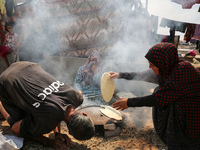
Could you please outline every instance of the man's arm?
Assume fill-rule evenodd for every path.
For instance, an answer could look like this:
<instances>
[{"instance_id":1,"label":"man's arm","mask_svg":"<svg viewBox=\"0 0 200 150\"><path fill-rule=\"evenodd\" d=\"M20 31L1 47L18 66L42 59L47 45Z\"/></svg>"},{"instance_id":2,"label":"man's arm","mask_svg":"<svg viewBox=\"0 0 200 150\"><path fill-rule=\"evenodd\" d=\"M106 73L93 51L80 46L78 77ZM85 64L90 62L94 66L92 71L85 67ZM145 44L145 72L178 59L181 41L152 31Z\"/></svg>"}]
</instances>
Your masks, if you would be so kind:
<instances>
[{"instance_id":1,"label":"man's arm","mask_svg":"<svg viewBox=\"0 0 200 150\"><path fill-rule=\"evenodd\" d=\"M11 126L11 130L16 134L19 136L20 130L20 125L22 121L21 119L20 121L19 121L15 123L13 122ZM1 102L0 103L0 111L9 124L10 124L10 119L9 121L10 117L10 116L7 112L3 106Z\"/></svg>"},{"instance_id":2,"label":"man's arm","mask_svg":"<svg viewBox=\"0 0 200 150\"><path fill-rule=\"evenodd\" d=\"M9 115L5 109L4 108L0 100L0 111L6 120L8 119Z\"/></svg>"},{"instance_id":3,"label":"man's arm","mask_svg":"<svg viewBox=\"0 0 200 150\"><path fill-rule=\"evenodd\" d=\"M43 136L38 137L34 137L28 136L30 137L25 137L31 140L35 141L48 146L53 146L53 143L54 141L48 138ZM13 132L19 136L20 136L20 127L22 120L19 121L13 124L12 128L11 129Z\"/></svg>"},{"instance_id":4,"label":"man's arm","mask_svg":"<svg viewBox=\"0 0 200 150\"><path fill-rule=\"evenodd\" d=\"M50 139L44 136L34 137L33 136L25 137L25 138L38 142L47 146L50 146L56 149L57 150L67 149L71 147L72 145L72 143L68 136L64 134L60 134L56 136L55 139ZM13 122L11 126L12 126L11 128L12 132L13 132L19 136L20 136L20 128L22 120L21 120L17 122ZM6 120L9 122L9 120L7 119L11 118L10 116L4 108L1 102L0 103L0 111ZM59 128L56 130L59 131Z\"/></svg>"},{"instance_id":5,"label":"man's arm","mask_svg":"<svg viewBox=\"0 0 200 150\"><path fill-rule=\"evenodd\" d=\"M38 142L47 146L50 146L56 149L57 150L67 149L71 147L72 145L72 143L68 136L64 134L60 134L59 132L59 134L55 136L55 139L51 139L44 136L42 136L34 137L32 136L24 137L30 140L32 140ZM20 127L22 120L21 120L17 122L12 126L11 130L16 134L19 136L20 136ZM58 131L58 128L56 128L56 131Z\"/></svg>"}]
</instances>

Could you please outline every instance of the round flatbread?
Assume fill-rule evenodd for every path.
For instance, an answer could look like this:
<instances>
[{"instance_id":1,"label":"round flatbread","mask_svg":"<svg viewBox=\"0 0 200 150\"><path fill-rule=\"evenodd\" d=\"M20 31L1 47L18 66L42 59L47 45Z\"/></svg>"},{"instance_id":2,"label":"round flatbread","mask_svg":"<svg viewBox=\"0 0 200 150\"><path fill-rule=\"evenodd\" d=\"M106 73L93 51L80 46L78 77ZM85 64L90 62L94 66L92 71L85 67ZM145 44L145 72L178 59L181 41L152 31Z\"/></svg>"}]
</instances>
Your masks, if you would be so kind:
<instances>
[{"instance_id":1,"label":"round flatbread","mask_svg":"<svg viewBox=\"0 0 200 150\"><path fill-rule=\"evenodd\" d=\"M103 98L105 102L109 102L112 98L115 90L115 87L114 80L111 78L109 73L104 73L101 79L101 93Z\"/></svg>"},{"instance_id":2,"label":"round flatbread","mask_svg":"<svg viewBox=\"0 0 200 150\"><path fill-rule=\"evenodd\" d=\"M105 108L100 109L101 113L102 113L106 116L113 119L118 120L122 120L122 116L120 112L117 110L109 106L102 106Z\"/></svg>"}]
</instances>

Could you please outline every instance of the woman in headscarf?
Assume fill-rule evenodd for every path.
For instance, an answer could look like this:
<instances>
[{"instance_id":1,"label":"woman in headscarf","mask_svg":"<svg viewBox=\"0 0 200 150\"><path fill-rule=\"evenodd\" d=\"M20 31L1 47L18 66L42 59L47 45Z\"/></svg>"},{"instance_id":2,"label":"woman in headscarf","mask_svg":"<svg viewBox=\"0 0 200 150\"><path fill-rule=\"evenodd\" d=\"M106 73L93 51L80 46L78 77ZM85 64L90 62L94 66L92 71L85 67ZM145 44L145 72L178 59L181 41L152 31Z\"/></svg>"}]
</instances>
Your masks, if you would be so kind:
<instances>
[{"instance_id":1,"label":"woman in headscarf","mask_svg":"<svg viewBox=\"0 0 200 150\"><path fill-rule=\"evenodd\" d=\"M89 55L87 60L85 64L79 68L79 69L74 82L74 87L82 93L84 98L84 101L82 105L104 105L105 103L105 102L102 97L101 94L100 86L102 73L102 68L100 65L100 57L98 53L94 52Z\"/></svg>"},{"instance_id":2,"label":"woman in headscarf","mask_svg":"<svg viewBox=\"0 0 200 150\"><path fill-rule=\"evenodd\" d=\"M149 67L155 72L152 74L151 70L141 73L120 73L110 72L112 78L136 79L141 80L148 76L148 80L152 82L156 83L156 79L159 85L154 91L152 95L142 97L132 98L122 98L117 102L113 104L113 107L117 109L123 110L129 107L143 107L141 106L153 107L153 121L155 130L158 135L168 147L169 150L200 150L200 72L193 67L190 63L182 60L179 60L178 56L177 49L174 44L170 43L159 43L152 47L145 56L149 63Z\"/></svg>"}]
</instances>

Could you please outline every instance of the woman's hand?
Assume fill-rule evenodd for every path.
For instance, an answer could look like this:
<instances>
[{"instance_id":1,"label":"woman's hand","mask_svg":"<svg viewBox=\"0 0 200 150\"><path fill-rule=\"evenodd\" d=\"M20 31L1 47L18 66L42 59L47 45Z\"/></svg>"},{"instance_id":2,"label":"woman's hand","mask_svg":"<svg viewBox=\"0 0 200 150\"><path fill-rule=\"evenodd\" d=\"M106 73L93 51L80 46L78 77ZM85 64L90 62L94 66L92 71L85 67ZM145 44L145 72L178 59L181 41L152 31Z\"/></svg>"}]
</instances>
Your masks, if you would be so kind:
<instances>
[{"instance_id":1,"label":"woman's hand","mask_svg":"<svg viewBox=\"0 0 200 150\"><path fill-rule=\"evenodd\" d=\"M93 65L92 64L91 69L95 75L96 73L97 75L97 65Z\"/></svg>"},{"instance_id":2,"label":"woman's hand","mask_svg":"<svg viewBox=\"0 0 200 150\"><path fill-rule=\"evenodd\" d=\"M55 139L52 146L54 148L57 150L64 150L69 149L73 146L72 143L71 139L65 134L63 134L59 133L55 138Z\"/></svg>"},{"instance_id":3,"label":"woman's hand","mask_svg":"<svg viewBox=\"0 0 200 150\"><path fill-rule=\"evenodd\" d=\"M112 104L113 108L116 108L118 110L123 110L128 108L127 103L128 98L121 98L120 96L120 100Z\"/></svg>"},{"instance_id":4,"label":"woman's hand","mask_svg":"<svg viewBox=\"0 0 200 150\"><path fill-rule=\"evenodd\" d=\"M112 76L109 76L114 79L118 79L119 77L119 73L113 72L112 71L108 73Z\"/></svg>"}]
</instances>

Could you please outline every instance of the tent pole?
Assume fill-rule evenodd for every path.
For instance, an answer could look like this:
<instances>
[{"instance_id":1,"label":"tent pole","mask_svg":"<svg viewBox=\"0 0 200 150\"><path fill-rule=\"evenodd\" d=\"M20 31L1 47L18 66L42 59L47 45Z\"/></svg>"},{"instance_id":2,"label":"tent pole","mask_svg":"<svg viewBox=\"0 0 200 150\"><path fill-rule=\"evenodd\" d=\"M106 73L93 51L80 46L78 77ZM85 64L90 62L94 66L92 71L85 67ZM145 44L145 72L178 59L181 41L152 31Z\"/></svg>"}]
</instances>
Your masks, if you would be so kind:
<instances>
[{"instance_id":1,"label":"tent pole","mask_svg":"<svg viewBox=\"0 0 200 150\"><path fill-rule=\"evenodd\" d=\"M148 10L148 0L146 0L146 10Z\"/></svg>"}]
</instances>

